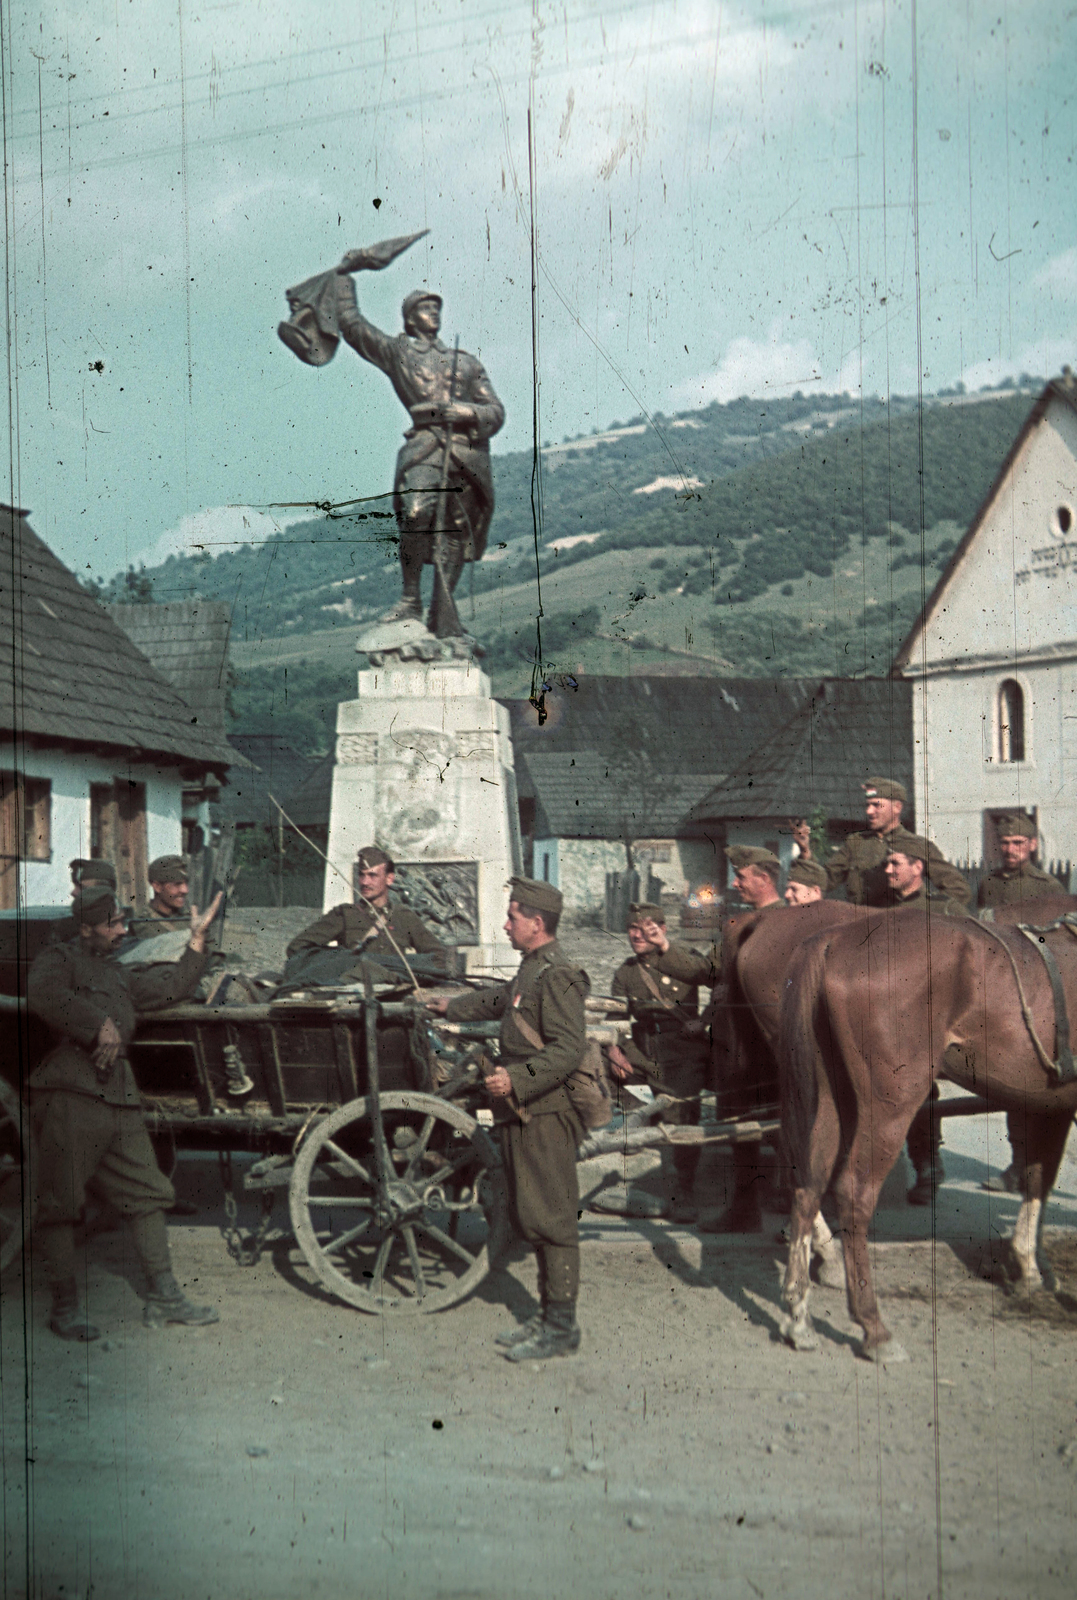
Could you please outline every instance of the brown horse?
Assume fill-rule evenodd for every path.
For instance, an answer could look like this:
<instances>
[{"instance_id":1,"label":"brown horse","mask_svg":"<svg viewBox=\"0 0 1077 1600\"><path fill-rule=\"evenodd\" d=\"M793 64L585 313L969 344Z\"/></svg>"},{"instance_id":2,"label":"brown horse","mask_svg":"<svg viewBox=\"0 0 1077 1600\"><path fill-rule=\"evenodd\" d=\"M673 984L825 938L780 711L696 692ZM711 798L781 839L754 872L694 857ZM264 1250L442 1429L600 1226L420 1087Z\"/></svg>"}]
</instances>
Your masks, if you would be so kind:
<instances>
[{"instance_id":1,"label":"brown horse","mask_svg":"<svg viewBox=\"0 0 1077 1600\"><path fill-rule=\"evenodd\" d=\"M865 1332L861 1353L874 1360L905 1359L881 1319L872 1282L866 1233L883 1183L896 1159L914 1114L939 1074L986 1098L991 1108L1023 1111L1026 1154L1025 1191L1012 1243L1021 1283L1028 1291L1041 1286L1036 1247L1043 1204L1054 1183L1077 1102L1077 1081L1062 1086L1042 1064L1022 1012L1018 976L1030 1013L1031 1026L1048 1055L1055 1049L1055 1011L1046 967L1031 943L1000 917L995 937L971 919L952 919L912 908L863 914L854 925L821 933L800 948L790 967L782 1012L780 1054L784 1127L795 1172L790 1254L782 1296L790 1313L782 1328L794 1348L815 1347L807 1306L809 1238L823 1193L834 1176L844 1248L849 1311ZM1061 929L1045 936L1062 971L1069 1015L1077 1011L1077 941ZM1020 921L1049 923L1066 907L1057 898L1020 907Z\"/></svg>"}]
</instances>

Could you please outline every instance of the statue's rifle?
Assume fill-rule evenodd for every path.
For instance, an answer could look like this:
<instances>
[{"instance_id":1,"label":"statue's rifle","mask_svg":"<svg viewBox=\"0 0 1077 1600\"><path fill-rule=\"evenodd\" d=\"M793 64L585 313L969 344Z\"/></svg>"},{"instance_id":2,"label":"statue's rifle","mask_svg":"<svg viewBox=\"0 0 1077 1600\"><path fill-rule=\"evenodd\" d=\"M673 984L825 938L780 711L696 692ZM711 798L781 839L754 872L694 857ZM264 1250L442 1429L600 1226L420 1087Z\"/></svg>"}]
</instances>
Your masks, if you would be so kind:
<instances>
[{"instance_id":1,"label":"statue's rifle","mask_svg":"<svg viewBox=\"0 0 1077 1600\"><path fill-rule=\"evenodd\" d=\"M444 568L444 523L448 515L448 485L453 433L452 421L446 418L444 443L439 481L438 502L434 532L433 561L435 572L435 601L432 607L432 617L438 637L444 636L443 630L448 624L448 636L458 636L464 633L456 608L453 595L446 580ZM454 405L459 352L459 336L456 337L450 381L449 406Z\"/></svg>"}]
</instances>

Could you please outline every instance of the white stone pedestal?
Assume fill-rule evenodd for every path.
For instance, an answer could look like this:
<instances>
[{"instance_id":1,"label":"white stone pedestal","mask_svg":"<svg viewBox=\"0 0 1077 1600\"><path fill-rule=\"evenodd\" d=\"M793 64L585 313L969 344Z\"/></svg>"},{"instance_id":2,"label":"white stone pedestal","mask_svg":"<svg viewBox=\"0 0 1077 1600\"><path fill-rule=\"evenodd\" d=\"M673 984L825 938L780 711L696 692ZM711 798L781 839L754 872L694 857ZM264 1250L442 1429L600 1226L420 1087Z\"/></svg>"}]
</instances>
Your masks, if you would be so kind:
<instances>
[{"instance_id":1,"label":"white stone pedestal","mask_svg":"<svg viewBox=\"0 0 1077 1600\"><path fill-rule=\"evenodd\" d=\"M490 680L471 663L369 668L358 673L358 699L339 704L327 857L337 870L326 869L324 909L349 899L358 850L375 842L400 864L475 863L477 868L478 943L464 948L469 971L509 974L519 962L503 932L509 877L523 871L517 796L507 711L492 698Z\"/></svg>"}]
</instances>

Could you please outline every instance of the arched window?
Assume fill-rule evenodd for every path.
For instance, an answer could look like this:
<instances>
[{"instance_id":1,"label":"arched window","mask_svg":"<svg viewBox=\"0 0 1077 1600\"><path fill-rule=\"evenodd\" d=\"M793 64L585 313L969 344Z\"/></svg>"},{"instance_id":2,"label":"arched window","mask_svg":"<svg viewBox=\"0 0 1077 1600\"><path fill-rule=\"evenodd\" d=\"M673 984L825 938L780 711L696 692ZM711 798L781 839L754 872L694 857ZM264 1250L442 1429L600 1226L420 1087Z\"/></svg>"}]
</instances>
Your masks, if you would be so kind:
<instances>
[{"instance_id":1,"label":"arched window","mask_svg":"<svg viewBox=\"0 0 1077 1600\"><path fill-rule=\"evenodd\" d=\"M1023 691L1017 680L1009 679L1001 683L998 693L998 753L1000 762L1020 762L1025 760L1025 720Z\"/></svg>"}]
</instances>

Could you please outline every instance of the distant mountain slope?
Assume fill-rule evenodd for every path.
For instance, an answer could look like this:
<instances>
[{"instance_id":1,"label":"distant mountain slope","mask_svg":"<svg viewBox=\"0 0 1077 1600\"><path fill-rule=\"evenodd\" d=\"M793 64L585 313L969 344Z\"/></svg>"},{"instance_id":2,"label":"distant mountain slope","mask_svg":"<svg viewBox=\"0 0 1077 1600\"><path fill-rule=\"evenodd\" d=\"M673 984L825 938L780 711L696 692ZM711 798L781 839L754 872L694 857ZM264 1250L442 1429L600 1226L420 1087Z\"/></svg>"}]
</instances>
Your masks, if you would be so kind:
<instances>
[{"instance_id":1,"label":"distant mountain slope","mask_svg":"<svg viewBox=\"0 0 1077 1600\"><path fill-rule=\"evenodd\" d=\"M640 417L597 434L543 448L537 482L530 453L496 457L497 503L487 559L464 579L459 600L465 621L489 647L488 665L500 693L526 693L536 646L535 492L543 599L542 658L548 669L610 672L676 670L772 675L788 670L848 674L886 671L895 648L990 483L1031 405L1032 392L1007 390L978 395L945 394L917 403L900 397L857 405L844 396L735 402L649 423ZM388 501L347 517L320 517L296 524L263 544L208 557L175 557L146 574L159 601L201 596L226 601L232 610L236 708L247 727L298 715L310 744L326 741L332 701L353 691L356 625L374 616L399 592L394 523Z\"/></svg>"}]
</instances>

